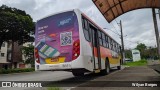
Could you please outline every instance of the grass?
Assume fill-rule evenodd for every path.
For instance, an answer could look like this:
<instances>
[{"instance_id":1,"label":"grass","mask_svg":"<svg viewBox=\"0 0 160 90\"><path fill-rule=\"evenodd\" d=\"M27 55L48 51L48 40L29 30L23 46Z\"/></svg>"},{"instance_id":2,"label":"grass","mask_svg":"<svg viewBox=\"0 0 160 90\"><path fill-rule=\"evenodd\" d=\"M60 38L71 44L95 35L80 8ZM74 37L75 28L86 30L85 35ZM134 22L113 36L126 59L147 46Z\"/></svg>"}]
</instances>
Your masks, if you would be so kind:
<instances>
[{"instance_id":1,"label":"grass","mask_svg":"<svg viewBox=\"0 0 160 90\"><path fill-rule=\"evenodd\" d=\"M47 90L62 90L60 88L56 87L48 87Z\"/></svg>"},{"instance_id":2,"label":"grass","mask_svg":"<svg viewBox=\"0 0 160 90\"><path fill-rule=\"evenodd\" d=\"M139 60L141 61L129 62L128 62L123 65L130 66L146 66L147 64L147 60Z\"/></svg>"}]
</instances>

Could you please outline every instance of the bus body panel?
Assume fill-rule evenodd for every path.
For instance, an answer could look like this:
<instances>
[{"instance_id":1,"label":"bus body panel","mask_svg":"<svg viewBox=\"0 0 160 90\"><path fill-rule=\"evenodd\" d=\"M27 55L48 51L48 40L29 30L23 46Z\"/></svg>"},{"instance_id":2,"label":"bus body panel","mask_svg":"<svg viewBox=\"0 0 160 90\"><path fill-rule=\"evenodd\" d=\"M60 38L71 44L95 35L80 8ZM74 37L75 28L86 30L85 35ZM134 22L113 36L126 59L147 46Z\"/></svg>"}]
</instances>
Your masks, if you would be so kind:
<instances>
[{"instance_id":1,"label":"bus body panel","mask_svg":"<svg viewBox=\"0 0 160 90\"><path fill-rule=\"evenodd\" d=\"M100 55L101 61L100 65L101 67L99 68L98 57L95 52L93 56L93 53L92 44L85 39L83 27L82 23L82 19L83 13L80 11L76 9L77 10L67 11L68 12L73 13L68 15L70 15L74 14L74 20L72 24L74 23L74 28L70 28L68 32L72 31L73 32L71 33L67 33L73 36L72 44L71 42L70 45L65 45L67 46L60 45L61 40L60 40L57 39L52 41L55 42L59 43L59 45L56 45L56 43L53 43L49 45L47 43L43 43L44 39L43 38L39 39L40 38L37 38L37 34L35 35L36 37L39 41L35 40L36 45L35 46L35 70L68 70L68 71L76 69L84 69L91 72L97 69L102 69L101 70L105 69L106 58L108 58L109 59L110 67L120 66L120 61L118 60L122 59L117 55L119 54L107 48L105 48L102 46L100 46ZM75 40L79 40L80 46L80 53L78 57L76 59L72 60L73 48L73 44ZM47 17L38 21L37 24L38 25L41 20L43 21L44 19L46 22L42 26L46 26L45 25L48 20L51 20ZM51 61L52 60L50 59L55 57L59 57L59 62L55 62ZM58 37L61 37L60 33L67 32L65 27L61 30L64 32L58 32ZM48 17L51 17L57 15L60 15L62 17L60 18L67 17L64 15L62 15L62 16L59 14L63 14L67 12L63 12ZM38 49L38 54L41 58L36 58L36 49ZM43 60L40 60L38 64L37 60L42 58L47 58L46 59L44 63ZM50 32L51 36L55 37L55 31L54 33L51 33ZM67 21L65 23L65 21L60 24L64 25ZM41 26L37 26L36 25L37 30ZM69 55L64 55L62 54L67 54L69 51ZM54 28L49 30L53 30L54 32ZM73 31L75 30L76 32L75 34ZM41 40L42 40L42 42L38 42ZM38 30L35 32L38 33ZM51 56L56 55L53 57ZM93 49L98 49L96 48L95 48ZM76 26L76 31L75 28ZM55 46L53 47L50 46ZM45 39L47 39L46 37ZM62 20L63 21L63 19Z\"/></svg>"},{"instance_id":2,"label":"bus body panel","mask_svg":"<svg viewBox=\"0 0 160 90\"><path fill-rule=\"evenodd\" d=\"M93 71L93 67L92 56L92 50L90 45L85 39L83 31L82 25L81 21L82 23L82 12L80 10L76 9L75 12L77 15L79 23L79 31L80 45L81 48L80 49L81 53L80 51L80 56L81 56L83 57L79 60L72 61L72 67L74 68L78 66L77 64L83 64L83 68L84 68L89 71ZM76 63L79 62L81 63Z\"/></svg>"},{"instance_id":3,"label":"bus body panel","mask_svg":"<svg viewBox=\"0 0 160 90\"><path fill-rule=\"evenodd\" d=\"M108 58L111 69L113 67L115 67L122 65L120 64L121 56L120 58L120 53L118 53L112 50L100 45L100 52L101 56L100 54L101 62L101 70L104 69L105 69L106 58ZM102 31L103 32L113 40L108 34L107 34L96 24L84 14L82 12L82 16L86 18L91 24L93 24L94 27L98 30ZM99 56L95 55L93 56L96 58ZM83 47L83 51L85 49L86 50L88 49L84 48ZM86 39L84 40L88 42ZM97 62L96 60L95 62ZM84 32L83 33L84 35ZM92 48L92 45L91 46Z\"/></svg>"},{"instance_id":4,"label":"bus body panel","mask_svg":"<svg viewBox=\"0 0 160 90\"><path fill-rule=\"evenodd\" d=\"M35 38L36 36L35 43L35 48L37 52L36 54L39 60L37 64L45 66L44 65L48 66L48 64L58 64L62 63L71 62L72 60L73 54L72 56L73 50L73 43L79 40L79 25L77 16L74 11L67 11L69 12L64 12L51 16L48 17L38 21L36 25L36 31ZM43 68L39 68L40 70ZM39 67L38 65L37 67Z\"/></svg>"}]
</instances>

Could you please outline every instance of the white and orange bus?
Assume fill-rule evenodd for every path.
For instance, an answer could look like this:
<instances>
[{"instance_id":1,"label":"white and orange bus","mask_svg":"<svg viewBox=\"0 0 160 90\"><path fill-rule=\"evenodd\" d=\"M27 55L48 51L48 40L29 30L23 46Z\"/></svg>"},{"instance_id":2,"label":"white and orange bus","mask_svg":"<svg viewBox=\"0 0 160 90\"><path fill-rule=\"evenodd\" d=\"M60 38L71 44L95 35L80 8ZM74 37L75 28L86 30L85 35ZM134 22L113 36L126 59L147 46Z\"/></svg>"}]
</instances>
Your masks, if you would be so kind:
<instances>
[{"instance_id":1,"label":"white and orange bus","mask_svg":"<svg viewBox=\"0 0 160 90\"><path fill-rule=\"evenodd\" d=\"M89 72L100 72L104 74L108 74L111 67L116 67L120 70L121 64L120 65L121 60L120 45L114 40L97 25L90 19L79 10L75 9L73 10L67 11L54 14L37 21L36 25L35 40L35 70L58 70L71 71L75 76L84 75L84 73Z\"/></svg>"}]
</instances>

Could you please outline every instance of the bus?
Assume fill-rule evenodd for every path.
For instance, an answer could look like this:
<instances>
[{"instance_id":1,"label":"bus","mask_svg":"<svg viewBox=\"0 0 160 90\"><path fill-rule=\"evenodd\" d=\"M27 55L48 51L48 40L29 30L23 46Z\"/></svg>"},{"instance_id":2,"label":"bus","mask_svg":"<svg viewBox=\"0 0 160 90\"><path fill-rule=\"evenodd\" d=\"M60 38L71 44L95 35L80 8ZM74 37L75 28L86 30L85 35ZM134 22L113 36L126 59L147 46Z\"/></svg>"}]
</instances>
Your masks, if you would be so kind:
<instances>
[{"instance_id":1,"label":"bus","mask_svg":"<svg viewBox=\"0 0 160 90\"><path fill-rule=\"evenodd\" d=\"M65 11L50 15L41 19L37 21L36 25L35 38L35 70L43 70L41 71L50 70L57 70L68 71L72 72L74 76L80 76L85 74L83 73L93 72L97 73L108 74L111 68L116 67L119 69L121 68L121 53L120 44L119 44L96 24L83 13L80 10L76 9L72 9L74 10Z\"/></svg>"}]
</instances>

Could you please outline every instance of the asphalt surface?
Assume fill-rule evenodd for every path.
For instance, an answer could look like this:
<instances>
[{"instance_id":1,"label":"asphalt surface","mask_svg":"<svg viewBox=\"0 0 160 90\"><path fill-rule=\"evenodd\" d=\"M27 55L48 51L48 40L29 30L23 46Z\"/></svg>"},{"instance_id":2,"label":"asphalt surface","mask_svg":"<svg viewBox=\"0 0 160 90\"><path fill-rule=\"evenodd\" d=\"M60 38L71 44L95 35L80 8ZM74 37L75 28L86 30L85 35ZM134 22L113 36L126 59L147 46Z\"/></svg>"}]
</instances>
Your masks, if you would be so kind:
<instances>
[{"instance_id":1,"label":"asphalt surface","mask_svg":"<svg viewBox=\"0 0 160 90\"><path fill-rule=\"evenodd\" d=\"M127 67L122 70L114 70L108 75L102 76L98 74L88 74L82 77L74 77L71 72L56 71L52 71L34 72L22 73L16 74L12 74L0 75L0 81L51 81L51 83L47 84L50 86L55 85L55 81L58 82L63 82L59 85L62 85L62 87L57 85L57 87L61 87L61 90L160 90L160 87L152 87L154 88L146 87L133 87L132 84L134 80L134 83L144 83L150 81L160 81L160 74L158 73L154 70L146 66L142 66L144 67ZM0 90L49 90L46 88L0 88ZM138 82L140 81L145 81L143 82Z\"/></svg>"},{"instance_id":2,"label":"asphalt surface","mask_svg":"<svg viewBox=\"0 0 160 90\"><path fill-rule=\"evenodd\" d=\"M140 66L138 67L128 67L122 70L118 71L116 71L108 75L100 77L86 83L80 85L80 86L70 89L73 90L160 90L160 87L144 87L146 86L142 87L135 86L131 85L134 83L134 84L138 83L140 85L141 83L141 85L145 83L149 84L151 84L147 82L152 81L152 85L160 85L157 83L153 81L160 81L160 74L158 73L154 70L146 66Z\"/></svg>"},{"instance_id":3,"label":"asphalt surface","mask_svg":"<svg viewBox=\"0 0 160 90\"><path fill-rule=\"evenodd\" d=\"M36 72L29 72L23 73L7 74L0 74L0 81L51 81L51 82L63 80L69 78L74 78L74 77L71 72L57 71L40 71ZM33 90L37 89L38 90L43 90L39 88L4 88L0 87L0 90L30 90L34 89Z\"/></svg>"},{"instance_id":4,"label":"asphalt surface","mask_svg":"<svg viewBox=\"0 0 160 90\"><path fill-rule=\"evenodd\" d=\"M67 78L74 77L71 72L59 71L39 71L35 72L30 72L22 73L8 74L0 74L0 81L53 81L62 80Z\"/></svg>"},{"instance_id":5,"label":"asphalt surface","mask_svg":"<svg viewBox=\"0 0 160 90\"><path fill-rule=\"evenodd\" d=\"M153 65L149 65L149 67L155 70L160 73L160 64L157 64Z\"/></svg>"},{"instance_id":6,"label":"asphalt surface","mask_svg":"<svg viewBox=\"0 0 160 90\"><path fill-rule=\"evenodd\" d=\"M51 86L54 85L55 87L55 82L63 82L59 85L63 87L60 88L63 89L67 90L73 88L71 87L76 87L91 80L95 79L102 76L98 75L99 74L88 74L84 76L80 77L74 77L71 72L59 71L40 71L36 72L30 72L22 73L6 74L0 74L0 81L49 81L49 83L47 83L47 86ZM0 90L47 90L47 88L4 88L0 87ZM70 83L67 86L66 83L68 83L69 80Z\"/></svg>"}]
</instances>

